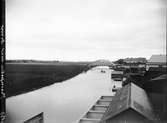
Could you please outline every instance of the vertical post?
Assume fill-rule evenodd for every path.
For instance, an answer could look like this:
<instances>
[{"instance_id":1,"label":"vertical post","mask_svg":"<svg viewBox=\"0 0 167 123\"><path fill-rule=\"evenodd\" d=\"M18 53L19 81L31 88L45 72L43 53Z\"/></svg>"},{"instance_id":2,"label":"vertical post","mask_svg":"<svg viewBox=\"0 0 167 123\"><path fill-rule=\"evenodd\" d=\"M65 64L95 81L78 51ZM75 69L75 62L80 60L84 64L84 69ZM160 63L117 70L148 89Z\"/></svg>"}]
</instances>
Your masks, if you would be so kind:
<instances>
[{"instance_id":1,"label":"vertical post","mask_svg":"<svg viewBox=\"0 0 167 123\"><path fill-rule=\"evenodd\" d=\"M167 122L167 116L166 118L167 114L167 88L165 86L164 88L164 92L163 90L164 94L164 97L163 102L164 106L163 109L164 109L163 113L163 117L166 122Z\"/></svg>"},{"instance_id":2,"label":"vertical post","mask_svg":"<svg viewBox=\"0 0 167 123\"><path fill-rule=\"evenodd\" d=\"M1 123L4 123L5 122L5 118L6 114L5 116L6 111L5 106L5 0L1 0L0 7L1 5L1 21L0 28L1 44L1 95L0 99L1 103L1 116L0 114L1 118Z\"/></svg>"}]
</instances>

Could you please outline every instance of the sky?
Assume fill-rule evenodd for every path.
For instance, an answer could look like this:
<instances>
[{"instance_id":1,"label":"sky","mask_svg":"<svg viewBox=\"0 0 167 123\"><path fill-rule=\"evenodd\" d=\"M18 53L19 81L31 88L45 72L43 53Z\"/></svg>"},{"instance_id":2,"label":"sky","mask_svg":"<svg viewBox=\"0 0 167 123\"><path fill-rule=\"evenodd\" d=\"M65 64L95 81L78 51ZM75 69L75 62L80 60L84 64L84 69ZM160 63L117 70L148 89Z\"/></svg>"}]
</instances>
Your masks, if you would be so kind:
<instances>
[{"instance_id":1,"label":"sky","mask_svg":"<svg viewBox=\"0 0 167 123\"><path fill-rule=\"evenodd\" d=\"M153 54L166 54L166 0L6 0L6 59L25 59L48 60L78 61L89 61L101 59L115 60L120 58L133 57L144 57L149 58Z\"/></svg>"}]
</instances>

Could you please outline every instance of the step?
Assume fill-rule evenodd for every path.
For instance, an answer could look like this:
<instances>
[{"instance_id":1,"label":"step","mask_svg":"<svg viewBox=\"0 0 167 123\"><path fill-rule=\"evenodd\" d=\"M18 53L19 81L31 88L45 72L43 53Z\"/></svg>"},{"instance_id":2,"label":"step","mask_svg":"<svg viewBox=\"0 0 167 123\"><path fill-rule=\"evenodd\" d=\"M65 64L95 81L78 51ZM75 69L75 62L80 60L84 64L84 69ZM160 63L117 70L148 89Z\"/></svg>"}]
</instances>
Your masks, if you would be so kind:
<instances>
[{"instance_id":1,"label":"step","mask_svg":"<svg viewBox=\"0 0 167 123\"><path fill-rule=\"evenodd\" d=\"M105 98L101 99L98 100L102 101L112 101L114 99L112 98Z\"/></svg>"},{"instance_id":2,"label":"step","mask_svg":"<svg viewBox=\"0 0 167 123\"><path fill-rule=\"evenodd\" d=\"M104 104L96 104L93 106L102 107L108 107L108 105Z\"/></svg>"},{"instance_id":3,"label":"step","mask_svg":"<svg viewBox=\"0 0 167 123\"><path fill-rule=\"evenodd\" d=\"M102 118L105 112L103 111L89 111L86 115L87 118L91 118L100 119Z\"/></svg>"},{"instance_id":4,"label":"step","mask_svg":"<svg viewBox=\"0 0 167 123\"><path fill-rule=\"evenodd\" d=\"M112 101L113 97L114 96L101 96L100 100Z\"/></svg>"},{"instance_id":5,"label":"step","mask_svg":"<svg viewBox=\"0 0 167 123\"><path fill-rule=\"evenodd\" d=\"M92 109L93 110L100 111L104 111L109 107L106 105L99 105L97 104L93 106Z\"/></svg>"},{"instance_id":6,"label":"step","mask_svg":"<svg viewBox=\"0 0 167 123\"><path fill-rule=\"evenodd\" d=\"M90 110L87 112L98 113L105 113L105 111L98 111L94 110Z\"/></svg>"},{"instance_id":7,"label":"step","mask_svg":"<svg viewBox=\"0 0 167 123\"><path fill-rule=\"evenodd\" d=\"M108 95L105 95L101 96L101 98L113 98L115 96Z\"/></svg>"},{"instance_id":8,"label":"step","mask_svg":"<svg viewBox=\"0 0 167 123\"><path fill-rule=\"evenodd\" d=\"M92 109L88 111L83 117L84 118L89 118L88 114L92 113L97 114L104 114L106 112L104 111L96 110L92 110Z\"/></svg>"},{"instance_id":9,"label":"step","mask_svg":"<svg viewBox=\"0 0 167 123\"><path fill-rule=\"evenodd\" d=\"M108 107L112 100L113 96L109 96L107 95L105 96L101 96L99 100L97 100L97 101L92 107L83 117L83 118L80 119L78 123L100 123L100 120L103 116Z\"/></svg>"},{"instance_id":10,"label":"step","mask_svg":"<svg viewBox=\"0 0 167 123\"><path fill-rule=\"evenodd\" d=\"M96 104L105 105L109 105L111 102L112 101L106 100L98 100Z\"/></svg>"},{"instance_id":11,"label":"step","mask_svg":"<svg viewBox=\"0 0 167 123\"><path fill-rule=\"evenodd\" d=\"M93 110L100 111L104 111L108 108L107 107L103 107L95 106L91 109Z\"/></svg>"},{"instance_id":12,"label":"step","mask_svg":"<svg viewBox=\"0 0 167 123\"><path fill-rule=\"evenodd\" d=\"M84 118L80 119L79 123L100 123L100 120L102 119L98 119L88 118Z\"/></svg>"}]
</instances>

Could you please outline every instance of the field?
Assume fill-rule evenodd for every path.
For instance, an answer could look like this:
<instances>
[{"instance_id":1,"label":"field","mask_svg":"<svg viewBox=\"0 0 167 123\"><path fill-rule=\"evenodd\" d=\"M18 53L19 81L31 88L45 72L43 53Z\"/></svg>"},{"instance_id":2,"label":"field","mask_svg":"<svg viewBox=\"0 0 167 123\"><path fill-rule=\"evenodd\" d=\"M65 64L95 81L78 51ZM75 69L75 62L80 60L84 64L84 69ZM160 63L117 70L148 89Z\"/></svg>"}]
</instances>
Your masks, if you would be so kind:
<instances>
[{"instance_id":1,"label":"field","mask_svg":"<svg viewBox=\"0 0 167 123\"><path fill-rule=\"evenodd\" d=\"M20 63L22 62L13 63L9 62L11 63L6 63L6 77L5 81L6 91L6 97L9 97L27 92L44 87L50 85L54 83L61 82L68 79L73 77L81 73L82 72L87 71L89 68L88 63L74 62L67 62L47 63L34 63L36 62L28 63Z\"/></svg>"}]
</instances>

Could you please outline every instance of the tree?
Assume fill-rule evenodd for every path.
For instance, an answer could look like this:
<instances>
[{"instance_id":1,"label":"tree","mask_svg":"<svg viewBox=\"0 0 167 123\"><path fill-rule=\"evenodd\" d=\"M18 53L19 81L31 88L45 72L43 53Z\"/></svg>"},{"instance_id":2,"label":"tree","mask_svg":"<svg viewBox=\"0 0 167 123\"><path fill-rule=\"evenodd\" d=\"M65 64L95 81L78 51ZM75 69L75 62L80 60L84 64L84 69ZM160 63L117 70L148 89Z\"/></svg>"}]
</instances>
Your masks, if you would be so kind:
<instances>
[{"instance_id":1,"label":"tree","mask_svg":"<svg viewBox=\"0 0 167 123\"><path fill-rule=\"evenodd\" d=\"M123 64L124 62L124 60L122 59L120 59L118 60L113 63L119 64Z\"/></svg>"}]
</instances>

